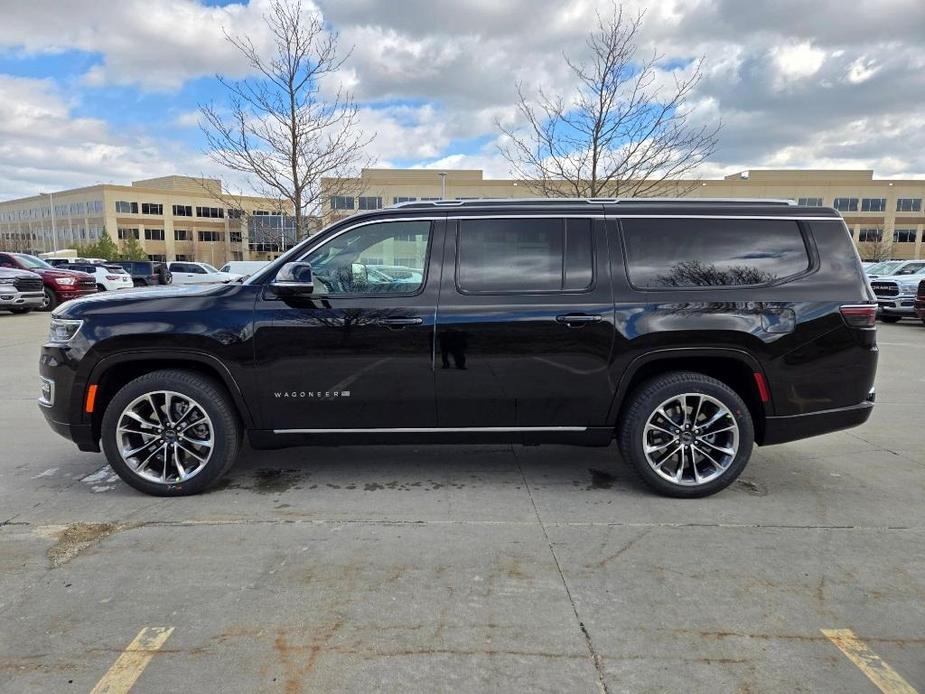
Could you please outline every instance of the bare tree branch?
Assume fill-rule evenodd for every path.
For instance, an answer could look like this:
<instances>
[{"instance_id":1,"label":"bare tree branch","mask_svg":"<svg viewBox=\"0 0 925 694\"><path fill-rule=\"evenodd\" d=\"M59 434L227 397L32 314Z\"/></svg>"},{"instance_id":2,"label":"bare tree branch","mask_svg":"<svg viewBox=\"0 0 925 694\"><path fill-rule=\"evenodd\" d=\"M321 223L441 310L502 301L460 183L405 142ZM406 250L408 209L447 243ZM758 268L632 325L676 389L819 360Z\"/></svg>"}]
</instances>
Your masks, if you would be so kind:
<instances>
[{"instance_id":1,"label":"bare tree branch","mask_svg":"<svg viewBox=\"0 0 925 694\"><path fill-rule=\"evenodd\" d=\"M656 52L641 56L637 40L645 12L627 18L621 5L615 5L608 16L597 15L597 26L586 41L591 57L583 63L562 55L578 86L577 97L570 100L541 91L532 99L522 84L517 84L519 117L525 124L519 128L495 123L507 141L498 148L511 167L511 173L541 195L549 197L566 193L577 197L642 196L662 192L672 180L675 194L686 194L694 184L682 185L675 180L689 175L714 152L721 125L690 126L688 101L702 78L703 58L694 63L688 76L674 75L674 85L664 86L658 78L663 57Z\"/></svg>"},{"instance_id":2,"label":"bare tree branch","mask_svg":"<svg viewBox=\"0 0 925 694\"><path fill-rule=\"evenodd\" d=\"M358 126L358 108L349 93L340 88L330 97L321 93L321 80L337 72L349 55L339 56L337 46L338 35L326 30L321 15L303 10L301 0L274 0L264 18L272 39L273 50L269 56L263 55L250 37L225 34L226 38L246 59L255 77L235 80L217 76L229 95L227 109L206 103L200 106L201 126L207 141L207 154L214 162L248 176L257 195L281 201L295 215L297 234L300 238L308 234L308 220L321 207L321 177L348 182L358 170L374 163L364 152L374 136L365 134Z\"/></svg>"}]
</instances>

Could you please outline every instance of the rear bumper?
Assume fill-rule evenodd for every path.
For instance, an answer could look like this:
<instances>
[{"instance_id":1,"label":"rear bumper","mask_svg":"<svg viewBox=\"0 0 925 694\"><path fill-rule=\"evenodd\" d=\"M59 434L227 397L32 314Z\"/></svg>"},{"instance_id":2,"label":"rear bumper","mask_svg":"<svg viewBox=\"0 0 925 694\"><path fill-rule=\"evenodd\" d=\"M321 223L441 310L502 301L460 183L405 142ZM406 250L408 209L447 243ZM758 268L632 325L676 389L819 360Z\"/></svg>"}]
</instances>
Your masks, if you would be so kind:
<instances>
[{"instance_id":1,"label":"rear bumper","mask_svg":"<svg viewBox=\"0 0 925 694\"><path fill-rule=\"evenodd\" d=\"M871 415L874 405L874 395L873 391L865 402L849 407L791 416L770 416L766 418L763 439L757 443L761 445L773 445L811 437L854 427L865 423Z\"/></svg>"}]
</instances>

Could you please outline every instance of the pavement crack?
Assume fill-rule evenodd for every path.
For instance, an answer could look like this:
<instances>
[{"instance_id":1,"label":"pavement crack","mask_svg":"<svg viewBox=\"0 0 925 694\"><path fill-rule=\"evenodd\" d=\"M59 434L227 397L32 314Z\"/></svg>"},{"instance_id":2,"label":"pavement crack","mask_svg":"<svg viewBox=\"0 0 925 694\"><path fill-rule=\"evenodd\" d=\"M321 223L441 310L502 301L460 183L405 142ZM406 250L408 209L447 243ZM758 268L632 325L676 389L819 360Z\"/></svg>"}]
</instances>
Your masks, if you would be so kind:
<instances>
[{"instance_id":1,"label":"pavement crack","mask_svg":"<svg viewBox=\"0 0 925 694\"><path fill-rule=\"evenodd\" d=\"M536 516L537 522L543 533L576 621L584 640L597 675L598 688L602 694L609 694L604 672L602 658L597 652L590 634L580 615L563 571L557 554L546 527L539 512L530 486L516 451L512 445L511 449L519 472Z\"/></svg>"}]
</instances>

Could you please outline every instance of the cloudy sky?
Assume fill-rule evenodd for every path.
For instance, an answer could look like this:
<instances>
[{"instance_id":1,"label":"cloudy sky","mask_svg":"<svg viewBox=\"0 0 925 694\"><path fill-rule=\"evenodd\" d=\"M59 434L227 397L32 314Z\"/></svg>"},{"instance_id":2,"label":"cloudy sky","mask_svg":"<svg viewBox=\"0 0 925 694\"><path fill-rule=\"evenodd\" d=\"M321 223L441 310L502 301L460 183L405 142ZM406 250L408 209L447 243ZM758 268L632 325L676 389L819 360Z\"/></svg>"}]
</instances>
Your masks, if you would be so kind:
<instances>
[{"instance_id":1,"label":"cloudy sky","mask_svg":"<svg viewBox=\"0 0 925 694\"><path fill-rule=\"evenodd\" d=\"M748 0L655 0L625 3L628 9L648 8L641 42L663 54L662 69L684 71L696 57L705 56L705 74L691 104L693 121L724 123L717 151L700 175L711 177L755 167L873 168L879 177L925 177L925 2L921 0ZM203 139L197 125L197 104L224 99L214 74L245 77L245 65L221 32L251 35L259 46L266 42L262 19L266 0L229 2L210 0L0 0L0 199L101 182L117 182L172 173L225 175L203 157ZM495 120L512 122L516 81L567 95L572 84L561 51L580 59L596 7L611 4L589 0L316 0L316 7L352 53L340 76L360 104L363 126L376 134L371 153L382 167L484 168L488 177L506 177L509 168L497 154Z\"/></svg>"}]
</instances>

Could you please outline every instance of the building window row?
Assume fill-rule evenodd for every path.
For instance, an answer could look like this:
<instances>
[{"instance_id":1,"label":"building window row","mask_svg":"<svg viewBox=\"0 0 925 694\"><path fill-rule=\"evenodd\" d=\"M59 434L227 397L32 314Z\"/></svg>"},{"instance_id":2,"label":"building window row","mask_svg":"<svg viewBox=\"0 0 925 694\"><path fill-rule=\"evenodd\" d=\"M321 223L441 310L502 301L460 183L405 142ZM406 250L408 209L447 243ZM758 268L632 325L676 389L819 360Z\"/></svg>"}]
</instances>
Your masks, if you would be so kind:
<instances>
[{"instance_id":1,"label":"building window row","mask_svg":"<svg viewBox=\"0 0 925 694\"><path fill-rule=\"evenodd\" d=\"M119 240L126 240L130 238L139 239L139 228L129 228L119 227L117 233Z\"/></svg>"},{"instance_id":2,"label":"building window row","mask_svg":"<svg viewBox=\"0 0 925 694\"><path fill-rule=\"evenodd\" d=\"M883 229L879 228L860 228L858 241L862 243L878 243L882 241L883 235Z\"/></svg>"},{"instance_id":3,"label":"building window row","mask_svg":"<svg viewBox=\"0 0 925 694\"><path fill-rule=\"evenodd\" d=\"M798 205L803 206L815 207L819 207L823 206L823 199L818 197L804 197L798 199Z\"/></svg>"},{"instance_id":4,"label":"building window row","mask_svg":"<svg viewBox=\"0 0 925 694\"><path fill-rule=\"evenodd\" d=\"M894 229L893 238L894 243L916 243L917 233L915 229Z\"/></svg>"},{"instance_id":5,"label":"building window row","mask_svg":"<svg viewBox=\"0 0 925 694\"><path fill-rule=\"evenodd\" d=\"M896 202L896 212L920 212L922 209L922 198L898 198Z\"/></svg>"},{"instance_id":6,"label":"building window row","mask_svg":"<svg viewBox=\"0 0 925 694\"><path fill-rule=\"evenodd\" d=\"M196 216L203 218L224 218L224 209L219 207L196 207Z\"/></svg>"},{"instance_id":7,"label":"building window row","mask_svg":"<svg viewBox=\"0 0 925 694\"><path fill-rule=\"evenodd\" d=\"M144 228L144 236L145 240L165 241L164 229L154 229Z\"/></svg>"},{"instance_id":8,"label":"building window row","mask_svg":"<svg viewBox=\"0 0 925 694\"><path fill-rule=\"evenodd\" d=\"M383 207L382 197L366 197L362 196L358 198L359 210L377 210Z\"/></svg>"},{"instance_id":9,"label":"building window row","mask_svg":"<svg viewBox=\"0 0 925 694\"><path fill-rule=\"evenodd\" d=\"M200 242L219 242L223 240L223 232L217 231L198 231L198 238Z\"/></svg>"},{"instance_id":10,"label":"building window row","mask_svg":"<svg viewBox=\"0 0 925 694\"><path fill-rule=\"evenodd\" d=\"M190 239L188 230L184 229L174 229L174 237L175 241L189 241Z\"/></svg>"}]
</instances>

